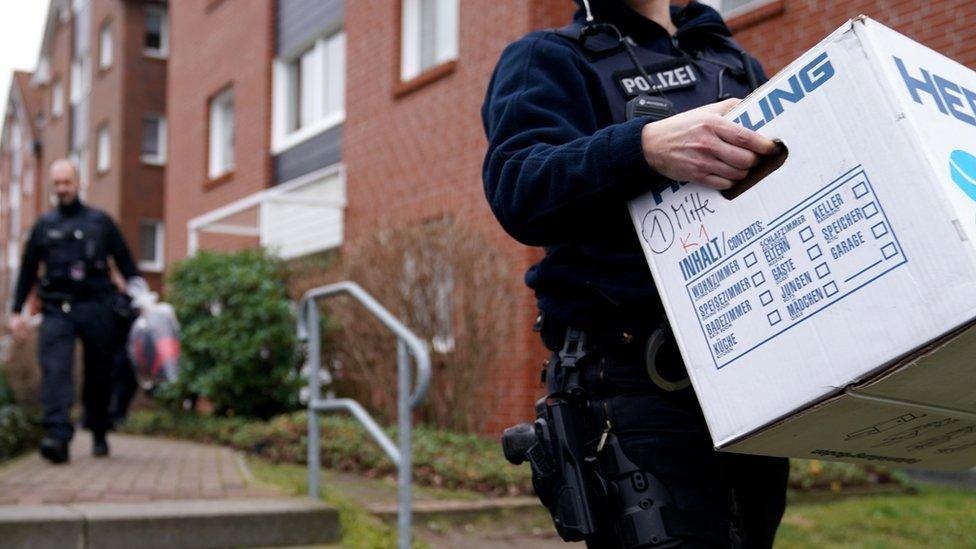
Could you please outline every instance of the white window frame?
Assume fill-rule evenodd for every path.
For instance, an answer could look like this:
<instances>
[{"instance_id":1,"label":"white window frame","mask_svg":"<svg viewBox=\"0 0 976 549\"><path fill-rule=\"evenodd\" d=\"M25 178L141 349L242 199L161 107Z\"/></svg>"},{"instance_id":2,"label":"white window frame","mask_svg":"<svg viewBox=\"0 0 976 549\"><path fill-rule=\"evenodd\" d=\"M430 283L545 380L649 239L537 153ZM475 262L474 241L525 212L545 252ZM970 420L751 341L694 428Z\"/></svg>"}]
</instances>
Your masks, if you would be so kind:
<instances>
[{"instance_id":1,"label":"white window frame","mask_svg":"<svg viewBox=\"0 0 976 549\"><path fill-rule=\"evenodd\" d=\"M10 128L9 138L10 136L11 172L11 176L15 179L20 178L23 167L23 136L20 122L14 121Z\"/></svg>"},{"instance_id":2,"label":"white window frame","mask_svg":"<svg viewBox=\"0 0 976 549\"><path fill-rule=\"evenodd\" d=\"M62 79L59 77L53 80L51 88L51 112L53 118L57 118L63 115L64 111L64 96L63 83Z\"/></svg>"},{"instance_id":3,"label":"white window frame","mask_svg":"<svg viewBox=\"0 0 976 549\"><path fill-rule=\"evenodd\" d=\"M164 115L153 113L148 113L142 117L143 123L141 127L142 132L146 132L145 123L146 119L153 119L157 121L157 136L158 150L156 155L141 153L141 161L146 164L160 166L165 165L167 158L167 121ZM140 139L140 152L142 143Z\"/></svg>"},{"instance_id":4,"label":"white window frame","mask_svg":"<svg viewBox=\"0 0 976 549\"><path fill-rule=\"evenodd\" d=\"M91 89L91 68L90 55L86 53L81 56L74 59L71 64L70 95L70 103L75 106L81 103L88 95Z\"/></svg>"},{"instance_id":5,"label":"white window frame","mask_svg":"<svg viewBox=\"0 0 976 549\"><path fill-rule=\"evenodd\" d=\"M89 185L89 166L90 156L88 146L86 143L81 149L74 150L70 153L69 158L75 168L78 175L79 187L79 195L83 201L87 196L87 192ZM51 196L53 205L57 205L56 197L52 191Z\"/></svg>"},{"instance_id":6,"label":"white window frame","mask_svg":"<svg viewBox=\"0 0 976 549\"><path fill-rule=\"evenodd\" d=\"M401 44L400 77L402 82L410 81L430 69L458 58L459 44L459 23L460 0L405 0L401 0ZM422 1L433 1L437 3L435 29L436 29L434 62L428 66L421 66L421 5Z\"/></svg>"},{"instance_id":7,"label":"white window frame","mask_svg":"<svg viewBox=\"0 0 976 549\"><path fill-rule=\"evenodd\" d=\"M99 70L108 70L113 65L114 59L114 41L112 33L112 25L110 21L102 24L99 33Z\"/></svg>"},{"instance_id":8,"label":"white window frame","mask_svg":"<svg viewBox=\"0 0 976 549\"><path fill-rule=\"evenodd\" d=\"M108 123L104 123L98 127L96 134L96 173L101 174L107 173L111 167L111 137Z\"/></svg>"},{"instance_id":9,"label":"white window frame","mask_svg":"<svg viewBox=\"0 0 976 549\"><path fill-rule=\"evenodd\" d=\"M137 264L139 269L146 272L152 272L157 273L163 271L164 265L165 234L163 221L149 219L145 219L140 222L139 245L139 260ZM152 261L143 260L141 256L142 250L142 229L148 226L152 226L154 230L154 235L155 259Z\"/></svg>"},{"instance_id":10,"label":"white window frame","mask_svg":"<svg viewBox=\"0 0 976 549\"><path fill-rule=\"evenodd\" d=\"M161 6L147 6L144 16L143 41L143 55L150 57L164 59L168 57L169 49L168 10ZM148 29L146 22L151 14L156 14L160 19L160 47L157 49L145 47L145 34Z\"/></svg>"},{"instance_id":11,"label":"white window frame","mask_svg":"<svg viewBox=\"0 0 976 549\"><path fill-rule=\"evenodd\" d=\"M210 101L208 108L209 112L208 167L208 175L211 180L216 179L234 170L236 159L233 134L236 130L236 105L234 99L234 88L231 87L213 97ZM229 102L231 104L230 117L231 122L230 137L232 143L230 161L224 157L223 143L227 136L225 135L227 110L223 106Z\"/></svg>"},{"instance_id":12,"label":"white window frame","mask_svg":"<svg viewBox=\"0 0 976 549\"><path fill-rule=\"evenodd\" d=\"M273 117L272 154L278 154L345 122L346 50L346 35L342 28L322 35L311 44L299 49L290 55L280 57L275 60L273 70ZM312 56L311 64L315 69L311 75L303 75L303 78L312 78L311 94L314 99L311 110L312 122L292 131L288 129L289 116L294 107L295 95L292 90L291 67L293 63L299 62L302 55L310 52ZM331 92L335 93L339 108L327 112L324 102L326 94L330 92L331 85ZM342 70L334 72L329 61L337 62ZM333 79L339 80L337 85Z\"/></svg>"}]
</instances>

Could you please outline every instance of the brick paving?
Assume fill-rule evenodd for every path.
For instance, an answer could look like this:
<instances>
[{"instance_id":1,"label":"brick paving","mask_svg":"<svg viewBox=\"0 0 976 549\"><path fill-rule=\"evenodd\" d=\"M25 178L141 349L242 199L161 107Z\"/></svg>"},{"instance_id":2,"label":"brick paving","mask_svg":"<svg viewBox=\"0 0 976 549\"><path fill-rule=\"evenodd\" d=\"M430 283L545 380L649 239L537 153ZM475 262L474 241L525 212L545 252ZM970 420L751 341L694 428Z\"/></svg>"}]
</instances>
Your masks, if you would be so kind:
<instances>
[{"instance_id":1,"label":"brick paving","mask_svg":"<svg viewBox=\"0 0 976 549\"><path fill-rule=\"evenodd\" d=\"M36 452L0 467L0 505L59 504L78 502L142 502L160 500L186 500L271 497L281 495L276 490L255 483L236 452L225 447L165 439L125 435L110 435L111 457L95 459L91 455L91 439L87 432L80 432L74 439L71 449L71 461L65 465L51 465Z\"/></svg>"}]
</instances>

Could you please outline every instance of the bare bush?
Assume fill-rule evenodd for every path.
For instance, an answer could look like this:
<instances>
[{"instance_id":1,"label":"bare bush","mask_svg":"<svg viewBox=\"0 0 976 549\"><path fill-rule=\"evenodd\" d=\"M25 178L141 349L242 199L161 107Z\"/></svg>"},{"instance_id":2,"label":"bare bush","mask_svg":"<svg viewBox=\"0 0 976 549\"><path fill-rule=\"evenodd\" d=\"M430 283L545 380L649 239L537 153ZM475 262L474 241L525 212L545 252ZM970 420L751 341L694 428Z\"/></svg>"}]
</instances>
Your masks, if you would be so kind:
<instances>
[{"instance_id":1,"label":"bare bush","mask_svg":"<svg viewBox=\"0 0 976 549\"><path fill-rule=\"evenodd\" d=\"M483 420L476 395L480 385L486 383L489 370L501 357L500 352L510 335L515 290L505 259L479 232L450 219L423 224L379 230L354 246L342 263L343 276L361 285L426 341L431 351L433 383L424 405L418 413L421 420L439 427L468 431L478 430ZM329 333L324 364L332 364L336 392L343 396L354 396L393 419L396 408L396 340L376 321L348 302L329 302L326 314L332 326Z\"/></svg>"},{"instance_id":2,"label":"bare bush","mask_svg":"<svg viewBox=\"0 0 976 549\"><path fill-rule=\"evenodd\" d=\"M38 329L31 329L26 331L24 336L17 338L11 337L9 344L8 354L4 368L8 382L16 400L20 404L35 407L40 407L41 371L37 357Z\"/></svg>"}]
</instances>

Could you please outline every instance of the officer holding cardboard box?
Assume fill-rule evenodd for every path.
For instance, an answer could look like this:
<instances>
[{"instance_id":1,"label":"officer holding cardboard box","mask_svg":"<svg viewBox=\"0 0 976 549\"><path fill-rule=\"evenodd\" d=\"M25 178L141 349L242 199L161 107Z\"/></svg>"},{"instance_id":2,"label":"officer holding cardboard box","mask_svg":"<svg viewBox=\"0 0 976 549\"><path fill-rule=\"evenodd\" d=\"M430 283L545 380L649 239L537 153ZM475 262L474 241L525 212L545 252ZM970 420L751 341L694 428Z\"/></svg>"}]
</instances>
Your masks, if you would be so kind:
<instances>
[{"instance_id":1,"label":"officer holding cardboard box","mask_svg":"<svg viewBox=\"0 0 976 549\"><path fill-rule=\"evenodd\" d=\"M671 6L668 0L580 0L573 23L561 29L533 33L512 44L504 51L491 81L482 113L489 144L483 175L488 203L506 231L524 244L546 247L546 257L527 272L526 282L536 293L541 313L536 328L553 354L544 371L549 395L537 403L537 421L508 429L502 439L506 455L513 463L531 462L536 493L549 509L559 534L567 541L585 540L591 547L771 546L785 506L786 459L715 453L699 405L685 372L626 206L628 200L679 180L728 190L777 147L773 142L721 116L766 78L759 64L741 49L715 9L693 1L684 6Z\"/></svg>"}]
</instances>

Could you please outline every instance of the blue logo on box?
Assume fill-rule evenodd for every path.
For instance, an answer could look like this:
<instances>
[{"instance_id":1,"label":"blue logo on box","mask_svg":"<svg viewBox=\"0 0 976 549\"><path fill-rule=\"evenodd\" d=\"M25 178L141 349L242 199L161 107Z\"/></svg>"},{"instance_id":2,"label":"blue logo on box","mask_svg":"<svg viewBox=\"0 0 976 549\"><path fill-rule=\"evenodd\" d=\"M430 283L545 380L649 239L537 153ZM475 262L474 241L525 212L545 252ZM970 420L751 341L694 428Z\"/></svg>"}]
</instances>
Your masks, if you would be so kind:
<instances>
[{"instance_id":1,"label":"blue logo on box","mask_svg":"<svg viewBox=\"0 0 976 549\"><path fill-rule=\"evenodd\" d=\"M962 150L956 150L951 153L949 161L951 175L953 180L971 199L976 200L976 156Z\"/></svg>"}]
</instances>

